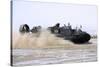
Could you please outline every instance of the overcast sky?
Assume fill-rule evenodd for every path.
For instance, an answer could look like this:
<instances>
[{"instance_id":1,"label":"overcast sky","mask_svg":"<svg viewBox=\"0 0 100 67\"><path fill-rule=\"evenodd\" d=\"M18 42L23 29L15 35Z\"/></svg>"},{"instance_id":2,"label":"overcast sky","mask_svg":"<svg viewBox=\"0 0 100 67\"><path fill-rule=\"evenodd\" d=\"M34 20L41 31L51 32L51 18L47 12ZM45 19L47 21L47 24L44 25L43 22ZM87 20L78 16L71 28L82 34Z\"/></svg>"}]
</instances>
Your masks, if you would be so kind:
<instances>
[{"instance_id":1,"label":"overcast sky","mask_svg":"<svg viewBox=\"0 0 100 67\"><path fill-rule=\"evenodd\" d=\"M24 24L28 24L30 27L31 29L34 26L40 25L45 28L49 26L55 25L57 23L61 23L61 25L62 27L64 23L65 24L67 25L69 21L70 23L74 29L76 25L77 26L83 25L82 26L84 27L82 28L85 32L86 31L92 34L98 33L97 32L97 6L91 5L85 5L71 4L55 3L50 3L40 2L24 1L13 0L13 19L12 17L13 21L13 31L19 31L19 29L20 25Z\"/></svg>"}]
</instances>

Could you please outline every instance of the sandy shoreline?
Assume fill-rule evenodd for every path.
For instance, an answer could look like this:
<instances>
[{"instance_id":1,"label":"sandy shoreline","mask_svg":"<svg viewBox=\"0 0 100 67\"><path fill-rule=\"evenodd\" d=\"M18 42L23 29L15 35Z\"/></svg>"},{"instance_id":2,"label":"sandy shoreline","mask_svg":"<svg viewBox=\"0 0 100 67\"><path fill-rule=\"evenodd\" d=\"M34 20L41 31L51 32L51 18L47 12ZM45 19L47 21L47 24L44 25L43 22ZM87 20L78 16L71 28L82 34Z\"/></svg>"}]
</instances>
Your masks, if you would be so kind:
<instances>
[{"instance_id":1,"label":"sandy shoreline","mask_svg":"<svg viewBox=\"0 0 100 67\"><path fill-rule=\"evenodd\" d=\"M13 62L15 66L32 65L37 65L50 64L54 64L67 63L82 62L90 62L97 61L97 39L92 39L91 38L90 43L84 44L75 44L66 48L65 46L64 48L60 47L46 48L34 48L30 49L24 48L25 49L21 48L23 49L19 48L21 49L16 48L18 49L13 49Z\"/></svg>"}]
</instances>

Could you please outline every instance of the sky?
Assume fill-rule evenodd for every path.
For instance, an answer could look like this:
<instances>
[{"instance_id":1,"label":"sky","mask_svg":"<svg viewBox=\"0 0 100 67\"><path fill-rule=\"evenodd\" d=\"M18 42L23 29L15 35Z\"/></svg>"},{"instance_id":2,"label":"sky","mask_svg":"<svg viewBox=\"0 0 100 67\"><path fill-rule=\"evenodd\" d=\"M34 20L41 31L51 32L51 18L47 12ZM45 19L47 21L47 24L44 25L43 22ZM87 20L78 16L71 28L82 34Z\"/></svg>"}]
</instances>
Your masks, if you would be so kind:
<instances>
[{"instance_id":1,"label":"sky","mask_svg":"<svg viewBox=\"0 0 100 67\"><path fill-rule=\"evenodd\" d=\"M75 4L55 3L37 2L29 1L17 0L13 0L13 9L12 13L13 12L12 18L13 22L12 20L13 24L13 31L19 31L19 29L20 25L24 24L28 24L31 29L33 26L37 26L40 25L44 28L48 28L47 27L55 25L56 23L60 23L62 27L65 23L67 25L69 21L72 26L72 28L75 28L76 26L80 27L78 26L82 25L82 30L87 32L91 34L96 34L97 32L97 23L98 25L97 19L98 21L97 16L97 6L93 5L89 5Z\"/></svg>"}]
</instances>

